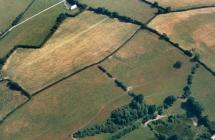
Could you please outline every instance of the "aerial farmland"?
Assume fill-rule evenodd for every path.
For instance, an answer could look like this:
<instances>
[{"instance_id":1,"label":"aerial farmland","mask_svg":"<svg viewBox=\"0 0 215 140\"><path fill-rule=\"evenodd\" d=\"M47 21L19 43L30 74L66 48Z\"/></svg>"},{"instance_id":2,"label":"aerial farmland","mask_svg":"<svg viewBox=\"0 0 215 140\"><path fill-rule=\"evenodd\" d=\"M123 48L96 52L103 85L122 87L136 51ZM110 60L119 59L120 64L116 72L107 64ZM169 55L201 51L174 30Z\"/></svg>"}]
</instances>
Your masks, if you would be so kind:
<instances>
[{"instance_id":1,"label":"aerial farmland","mask_svg":"<svg viewBox=\"0 0 215 140\"><path fill-rule=\"evenodd\" d=\"M7 0L0 0L0 126L0 140L186 140L214 140L215 136L215 42L215 0L192 0L188 1L182 0L98 0L21 0L17 1Z\"/></svg>"}]
</instances>

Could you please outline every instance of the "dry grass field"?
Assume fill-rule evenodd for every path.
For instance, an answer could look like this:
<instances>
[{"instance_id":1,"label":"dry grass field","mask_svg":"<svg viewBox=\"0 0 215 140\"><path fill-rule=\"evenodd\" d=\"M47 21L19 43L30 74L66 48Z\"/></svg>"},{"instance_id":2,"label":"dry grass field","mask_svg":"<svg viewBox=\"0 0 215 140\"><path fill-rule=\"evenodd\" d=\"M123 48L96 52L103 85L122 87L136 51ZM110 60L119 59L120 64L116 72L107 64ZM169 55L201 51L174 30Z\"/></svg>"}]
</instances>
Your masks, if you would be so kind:
<instances>
[{"instance_id":1,"label":"dry grass field","mask_svg":"<svg viewBox=\"0 0 215 140\"><path fill-rule=\"evenodd\" d=\"M143 22L147 22L148 20L152 18L157 11L157 9L153 8L152 8L148 5L140 0L80 0L81 3L87 4L87 5L95 8L100 7L104 7L109 10L113 12L117 12L121 15L127 16L132 18Z\"/></svg>"},{"instance_id":2,"label":"dry grass field","mask_svg":"<svg viewBox=\"0 0 215 140\"><path fill-rule=\"evenodd\" d=\"M114 19L110 19L104 16L99 15L95 15L90 12L86 12L73 19L69 19L64 22L59 28L50 40L40 49L18 49L8 60L4 68L4 72L12 79L16 81L26 89L31 92L36 90L60 79L66 75L70 74L86 66L96 62L108 55L116 49L129 38L131 37L138 28L136 25L126 23L122 23Z\"/></svg>"},{"instance_id":3,"label":"dry grass field","mask_svg":"<svg viewBox=\"0 0 215 140\"><path fill-rule=\"evenodd\" d=\"M95 67L93 67L65 80L33 97L33 99L7 119L4 123L0 125L0 137L6 140L10 140L14 138L17 140L71 140L68 135L85 125L87 125L94 120L97 116L102 116L110 113L106 113L106 110L112 110L117 107L123 105L123 103L120 99L122 98L127 103L130 97L120 89L116 87L113 83L113 81L108 79L102 72Z\"/></svg>"},{"instance_id":4,"label":"dry grass field","mask_svg":"<svg viewBox=\"0 0 215 140\"><path fill-rule=\"evenodd\" d=\"M7 114L15 108L27 100L28 99L24 97L26 96L22 96L19 92L10 90L6 85L7 85L7 82L1 82L0 85L0 120Z\"/></svg>"},{"instance_id":5,"label":"dry grass field","mask_svg":"<svg viewBox=\"0 0 215 140\"><path fill-rule=\"evenodd\" d=\"M192 8L197 7L206 6L215 5L215 0L146 0L150 2L154 2L156 1L158 2L160 6L166 7L170 7L174 9Z\"/></svg>"},{"instance_id":6,"label":"dry grass field","mask_svg":"<svg viewBox=\"0 0 215 140\"><path fill-rule=\"evenodd\" d=\"M166 33L174 42L178 42L181 46L184 49L188 50L193 49L198 53L200 54L201 58L201 60L207 64L210 67L215 70L215 39L214 41L215 35L215 8L205 8L203 9L194 10L183 12L173 13L161 15L157 17L151 22L149 26L156 29L158 31L162 33Z\"/></svg>"},{"instance_id":7,"label":"dry grass field","mask_svg":"<svg viewBox=\"0 0 215 140\"><path fill-rule=\"evenodd\" d=\"M140 93L144 94L146 102L150 104L162 104L164 98L170 95L182 95L182 90L186 82L187 75L191 68L191 63L187 57L183 55L180 51L164 41L159 40L157 36L149 32L141 30L120 50L110 59L102 63L102 66L108 70L113 76L122 81L131 88L131 92ZM177 69L173 68L173 64L177 61L181 61L183 63L181 69Z\"/></svg>"}]
</instances>

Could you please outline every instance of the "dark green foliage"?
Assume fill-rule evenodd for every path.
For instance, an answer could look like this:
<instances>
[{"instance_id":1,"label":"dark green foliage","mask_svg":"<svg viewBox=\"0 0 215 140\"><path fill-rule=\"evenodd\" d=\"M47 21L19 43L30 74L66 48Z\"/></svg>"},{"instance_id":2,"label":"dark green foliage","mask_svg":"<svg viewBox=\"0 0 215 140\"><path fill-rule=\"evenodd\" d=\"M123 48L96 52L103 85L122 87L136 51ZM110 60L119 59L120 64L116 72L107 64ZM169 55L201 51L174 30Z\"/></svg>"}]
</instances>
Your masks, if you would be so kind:
<instances>
[{"instance_id":1,"label":"dark green foliage","mask_svg":"<svg viewBox=\"0 0 215 140\"><path fill-rule=\"evenodd\" d=\"M77 3L77 0L66 0L69 4L73 5Z\"/></svg>"},{"instance_id":2,"label":"dark green foliage","mask_svg":"<svg viewBox=\"0 0 215 140\"><path fill-rule=\"evenodd\" d=\"M211 121L210 123L209 121L208 127L211 134L214 134L215 132L215 121Z\"/></svg>"},{"instance_id":3,"label":"dark green foliage","mask_svg":"<svg viewBox=\"0 0 215 140\"><path fill-rule=\"evenodd\" d=\"M184 87L183 92L182 98L188 98L191 94L191 87L188 85Z\"/></svg>"},{"instance_id":4,"label":"dark green foliage","mask_svg":"<svg viewBox=\"0 0 215 140\"><path fill-rule=\"evenodd\" d=\"M11 89L11 90L20 91L22 95L26 96L27 98L31 99L31 95L26 92L23 88L16 83L12 81L8 81L7 86L7 87Z\"/></svg>"},{"instance_id":5,"label":"dark green foliage","mask_svg":"<svg viewBox=\"0 0 215 140\"><path fill-rule=\"evenodd\" d=\"M162 36L161 34L159 39L162 40L164 40L168 42L170 41L169 36L168 38L167 34L163 33Z\"/></svg>"},{"instance_id":6,"label":"dark green foliage","mask_svg":"<svg viewBox=\"0 0 215 140\"><path fill-rule=\"evenodd\" d=\"M176 61L176 62L173 66L174 68L179 69L181 68L182 64L182 62L180 61Z\"/></svg>"},{"instance_id":7,"label":"dark green foliage","mask_svg":"<svg viewBox=\"0 0 215 140\"><path fill-rule=\"evenodd\" d=\"M186 110L188 118L189 117L197 117L197 118L201 117L203 109L203 107L198 103L200 102L194 101L196 100L192 97L189 97L185 103L182 103L182 108L184 108Z\"/></svg>"},{"instance_id":8,"label":"dark green foliage","mask_svg":"<svg viewBox=\"0 0 215 140\"><path fill-rule=\"evenodd\" d=\"M117 80L114 80L115 83L117 87L119 87L125 91L127 91L127 86L122 82L116 79Z\"/></svg>"},{"instance_id":9,"label":"dark green foliage","mask_svg":"<svg viewBox=\"0 0 215 140\"><path fill-rule=\"evenodd\" d=\"M175 96L169 96L165 98L164 101L164 107L167 108L173 105L173 104L177 99L177 97Z\"/></svg>"},{"instance_id":10,"label":"dark green foliage","mask_svg":"<svg viewBox=\"0 0 215 140\"><path fill-rule=\"evenodd\" d=\"M190 60L193 62L198 62L200 59L200 55L199 54L195 54L193 58Z\"/></svg>"},{"instance_id":11,"label":"dark green foliage","mask_svg":"<svg viewBox=\"0 0 215 140\"><path fill-rule=\"evenodd\" d=\"M209 125L209 121L208 116L200 116L198 120L198 124L200 125L204 125L206 127L210 126Z\"/></svg>"},{"instance_id":12,"label":"dark green foliage","mask_svg":"<svg viewBox=\"0 0 215 140\"><path fill-rule=\"evenodd\" d=\"M117 18L119 21L131 23L139 25L143 28L144 28L147 26L141 22L138 21L129 17L120 15L116 12L112 12L107 9L103 7L93 8L94 7L89 7L88 10L91 11L96 12L94 13L105 15L111 18Z\"/></svg>"},{"instance_id":13,"label":"dark green foliage","mask_svg":"<svg viewBox=\"0 0 215 140\"><path fill-rule=\"evenodd\" d=\"M149 106L143 103L144 98L143 95L136 95L132 93L133 94L130 94L133 98L129 104L121 107L111 112L111 114L109 118L102 124L93 126L93 127L80 130L72 135L74 136L72 137L78 138L82 138L88 136L92 136L96 134L105 133L113 133L117 131L126 127L128 129L125 129L120 132L113 137L116 138L120 137L129 132L139 127L139 125L135 125L135 122L139 119L148 119L153 116L156 111L156 106L152 105Z\"/></svg>"},{"instance_id":14,"label":"dark green foliage","mask_svg":"<svg viewBox=\"0 0 215 140\"><path fill-rule=\"evenodd\" d=\"M197 140L211 140L211 134L207 132L208 133L201 134L195 139Z\"/></svg>"},{"instance_id":15,"label":"dark green foliage","mask_svg":"<svg viewBox=\"0 0 215 140\"><path fill-rule=\"evenodd\" d=\"M186 51L185 49L184 54L190 57L194 56L193 55L191 51L187 50Z\"/></svg>"}]
</instances>

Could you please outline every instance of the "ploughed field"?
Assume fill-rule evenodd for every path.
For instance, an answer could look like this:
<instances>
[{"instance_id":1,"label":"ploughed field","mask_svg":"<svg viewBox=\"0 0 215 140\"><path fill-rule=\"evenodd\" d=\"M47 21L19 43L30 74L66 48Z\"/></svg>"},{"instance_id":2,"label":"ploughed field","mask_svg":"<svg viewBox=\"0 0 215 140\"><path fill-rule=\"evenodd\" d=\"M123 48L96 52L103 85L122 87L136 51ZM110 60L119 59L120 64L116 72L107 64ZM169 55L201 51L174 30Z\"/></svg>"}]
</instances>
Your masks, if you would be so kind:
<instances>
[{"instance_id":1,"label":"ploughed field","mask_svg":"<svg viewBox=\"0 0 215 140\"><path fill-rule=\"evenodd\" d=\"M82 68L97 62L107 56L112 52L122 45L126 40L130 38L139 27L135 25L127 23L122 23L115 19L111 19L105 16L100 15L96 15L90 12L85 12L80 15L74 18L68 19L64 22L50 39L46 42L42 48L38 49L17 49L11 56L7 61L3 69L5 74L10 78L17 82L25 89L31 93L52 83Z\"/></svg>"},{"instance_id":2,"label":"ploughed field","mask_svg":"<svg viewBox=\"0 0 215 140\"><path fill-rule=\"evenodd\" d=\"M215 8L204 8L202 9L194 10L183 12L179 12L160 15L155 18L149 25L150 27L154 28L158 31L166 34L175 42L179 43L182 48L186 50L194 50L194 53L196 53L200 55L200 60L201 60L211 68L215 71L215 39L214 41L215 35Z\"/></svg>"}]
</instances>

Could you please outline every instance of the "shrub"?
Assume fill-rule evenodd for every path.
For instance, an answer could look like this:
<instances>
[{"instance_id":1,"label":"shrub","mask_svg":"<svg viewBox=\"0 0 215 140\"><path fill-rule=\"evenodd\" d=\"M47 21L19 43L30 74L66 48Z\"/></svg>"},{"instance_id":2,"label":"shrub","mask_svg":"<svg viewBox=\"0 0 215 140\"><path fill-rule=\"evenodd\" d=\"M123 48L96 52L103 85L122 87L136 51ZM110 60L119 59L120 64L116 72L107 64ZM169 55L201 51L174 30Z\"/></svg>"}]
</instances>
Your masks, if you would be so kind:
<instances>
[{"instance_id":1,"label":"shrub","mask_svg":"<svg viewBox=\"0 0 215 140\"><path fill-rule=\"evenodd\" d=\"M179 69L181 68L182 64L182 62L180 61L176 61L176 62L173 66L174 68Z\"/></svg>"},{"instance_id":2,"label":"shrub","mask_svg":"<svg viewBox=\"0 0 215 140\"><path fill-rule=\"evenodd\" d=\"M165 98L164 101L164 107L167 108L173 105L173 104L177 99L177 97L175 96L169 96Z\"/></svg>"}]
</instances>

